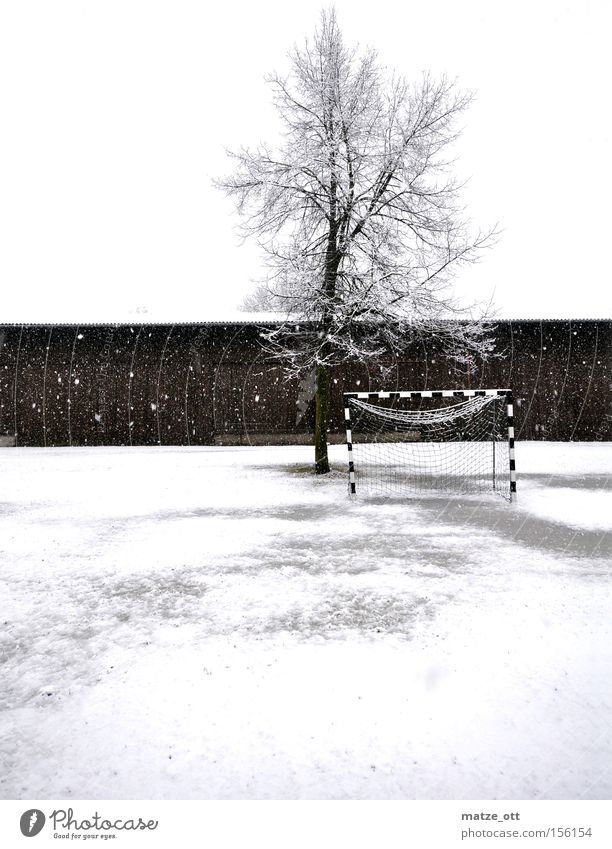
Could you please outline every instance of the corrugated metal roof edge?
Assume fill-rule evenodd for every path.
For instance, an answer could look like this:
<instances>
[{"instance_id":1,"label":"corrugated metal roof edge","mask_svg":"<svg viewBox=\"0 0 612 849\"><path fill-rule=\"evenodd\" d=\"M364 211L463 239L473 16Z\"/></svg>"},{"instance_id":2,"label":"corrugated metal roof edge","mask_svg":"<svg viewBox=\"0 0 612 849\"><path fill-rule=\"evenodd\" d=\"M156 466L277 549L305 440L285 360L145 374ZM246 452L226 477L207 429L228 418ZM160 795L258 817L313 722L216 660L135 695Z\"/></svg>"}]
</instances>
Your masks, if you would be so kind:
<instances>
[{"instance_id":1,"label":"corrugated metal roof edge","mask_svg":"<svg viewBox=\"0 0 612 849\"><path fill-rule=\"evenodd\" d=\"M231 320L193 321L137 321L133 322L127 321L39 322L0 322L0 327L124 327L169 327L187 327L207 325L212 326L273 326L283 323L285 319L271 320ZM488 319L483 323L493 325L515 323L612 323L612 318L546 318L540 319L508 318ZM290 323L307 324L307 320L293 319Z\"/></svg>"},{"instance_id":2,"label":"corrugated metal roof edge","mask_svg":"<svg viewBox=\"0 0 612 849\"><path fill-rule=\"evenodd\" d=\"M175 322L170 321L108 321L54 322L0 322L0 327L99 327L103 326L120 327L149 327L183 326L187 327L204 325L215 326L233 325L244 326L258 326L266 324L273 327L281 321L266 320L260 321L217 320L211 321L179 321Z\"/></svg>"}]
</instances>

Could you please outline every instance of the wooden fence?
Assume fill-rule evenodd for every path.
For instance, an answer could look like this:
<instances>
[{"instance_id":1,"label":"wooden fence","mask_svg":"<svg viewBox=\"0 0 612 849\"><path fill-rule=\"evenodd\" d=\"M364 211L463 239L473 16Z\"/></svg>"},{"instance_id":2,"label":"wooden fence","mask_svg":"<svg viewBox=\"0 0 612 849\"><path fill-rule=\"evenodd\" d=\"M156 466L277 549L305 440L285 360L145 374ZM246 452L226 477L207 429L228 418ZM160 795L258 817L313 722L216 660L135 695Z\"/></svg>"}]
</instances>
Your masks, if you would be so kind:
<instances>
[{"instance_id":1,"label":"wooden fence","mask_svg":"<svg viewBox=\"0 0 612 849\"><path fill-rule=\"evenodd\" d=\"M249 323L199 324L0 325L0 443L27 446L102 445L181 445L309 442L314 414L312 375L286 381L282 367L266 360L260 344L260 327ZM501 321L495 329L497 356L467 375L460 375L436 348L413 344L400 359L390 358L386 364L390 370L383 379L379 367L363 362L334 370L331 440L343 439L342 392L358 390L510 387L514 390L517 439L604 440L612 439L609 401L612 378L612 323L603 321Z\"/></svg>"}]
</instances>

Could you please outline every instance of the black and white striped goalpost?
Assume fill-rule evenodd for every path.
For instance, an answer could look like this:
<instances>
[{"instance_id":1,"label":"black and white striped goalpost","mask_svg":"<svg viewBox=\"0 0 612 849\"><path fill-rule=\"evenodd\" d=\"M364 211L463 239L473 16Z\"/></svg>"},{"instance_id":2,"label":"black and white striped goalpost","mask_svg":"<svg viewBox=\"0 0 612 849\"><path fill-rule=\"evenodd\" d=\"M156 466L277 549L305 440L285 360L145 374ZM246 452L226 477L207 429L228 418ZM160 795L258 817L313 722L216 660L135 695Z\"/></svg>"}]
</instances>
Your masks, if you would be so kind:
<instances>
[{"instance_id":1,"label":"black and white striped goalpost","mask_svg":"<svg viewBox=\"0 0 612 849\"><path fill-rule=\"evenodd\" d=\"M343 397L344 401L344 410L346 433L346 441L348 452L349 489L350 495L355 495L356 491L355 472L353 454L353 442L351 418L351 413L349 403L349 397L356 397L356 393L344 393ZM378 397L377 392L375 397Z\"/></svg>"},{"instance_id":2,"label":"black and white striped goalpost","mask_svg":"<svg viewBox=\"0 0 612 849\"><path fill-rule=\"evenodd\" d=\"M516 477L515 454L514 420L513 409L513 395L511 389L506 390L507 416L509 454L510 478L510 502L516 494Z\"/></svg>"},{"instance_id":3,"label":"black and white striped goalpost","mask_svg":"<svg viewBox=\"0 0 612 849\"><path fill-rule=\"evenodd\" d=\"M511 388L499 389L453 390L390 391L364 392L348 392L343 394L346 435L346 441L348 453L349 491L351 495L356 495L356 485L355 462L353 439L353 427L351 416L350 398L366 402L385 400L393 401L404 398L417 399L425 398L429 399L454 398L460 400L481 397L487 397L505 398L506 404L506 409L509 473L509 485L508 500L513 501L516 497L515 441L514 432L513 395ZM495 445L493 451L493 483L495 487Z\"/></svg>"}]
</instances>

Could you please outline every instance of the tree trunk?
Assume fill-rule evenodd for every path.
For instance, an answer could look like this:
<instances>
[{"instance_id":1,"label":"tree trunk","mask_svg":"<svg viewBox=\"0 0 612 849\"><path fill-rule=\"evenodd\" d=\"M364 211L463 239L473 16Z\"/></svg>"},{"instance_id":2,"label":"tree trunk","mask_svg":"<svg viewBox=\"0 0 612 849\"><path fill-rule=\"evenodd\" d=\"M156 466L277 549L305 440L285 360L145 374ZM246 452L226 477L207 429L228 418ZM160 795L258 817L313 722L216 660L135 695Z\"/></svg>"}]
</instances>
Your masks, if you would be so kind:
<instances>
[{"instance_id":1,"label":"tree trunk","mask_svg":"<svg viewBox=\"0 0 612 849\"><path fill-rule=\"evenodd\" d=\"M328 456L327 437L329 415L330 393L330 366L322 364L317 365L315 396L315 474L324 474L330 471Z\"/></svg>"},{"instance_id":2,"label":"tree trunk","mask_svg":"<svg viewBox=\"0 0 612 849\"><path fill-rule=\"evenodd\" d=\"M325 121L327 134L330 144L329 228L327 238L324 276L322 289L323 301L323 310L321 320L322 338L325 340L321 348L321 361L317 366L315 396L315 474L325 474L330 472L327 439L330 399L330 374L331 368L325 361L330 352L329 334L331 322L330 315L331 307L336 295L336 285L340 260L338 245L339 222L337 218L337 193L336 150L332 142L334 135L334 124L331 112Z\"/></svg>"}]
</instances>

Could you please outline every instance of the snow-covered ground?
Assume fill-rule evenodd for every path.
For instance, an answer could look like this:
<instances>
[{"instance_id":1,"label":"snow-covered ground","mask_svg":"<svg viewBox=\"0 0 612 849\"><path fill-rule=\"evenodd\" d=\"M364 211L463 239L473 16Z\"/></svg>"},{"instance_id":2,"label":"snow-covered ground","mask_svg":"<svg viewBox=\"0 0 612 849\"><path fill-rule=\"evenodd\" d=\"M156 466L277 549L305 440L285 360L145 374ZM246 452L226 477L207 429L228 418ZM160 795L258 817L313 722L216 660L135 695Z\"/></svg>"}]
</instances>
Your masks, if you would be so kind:
<instances>
[{"instance_id":1,"label":"snow-covered ground","mask_svg":"<svg viewBox=\"0 0 612 849\"><path fill-rule=\"evenodd\" d=\"M370 798L601 799L612 795L612 444L517 444L519 502L511 506L498 497L425 498L375 503L347 499L342 445L332 449L338 471L321 480L307 474L311 448L3 449L0 501L0 797L45 799Z\"/></svg>"}]
</instances>

